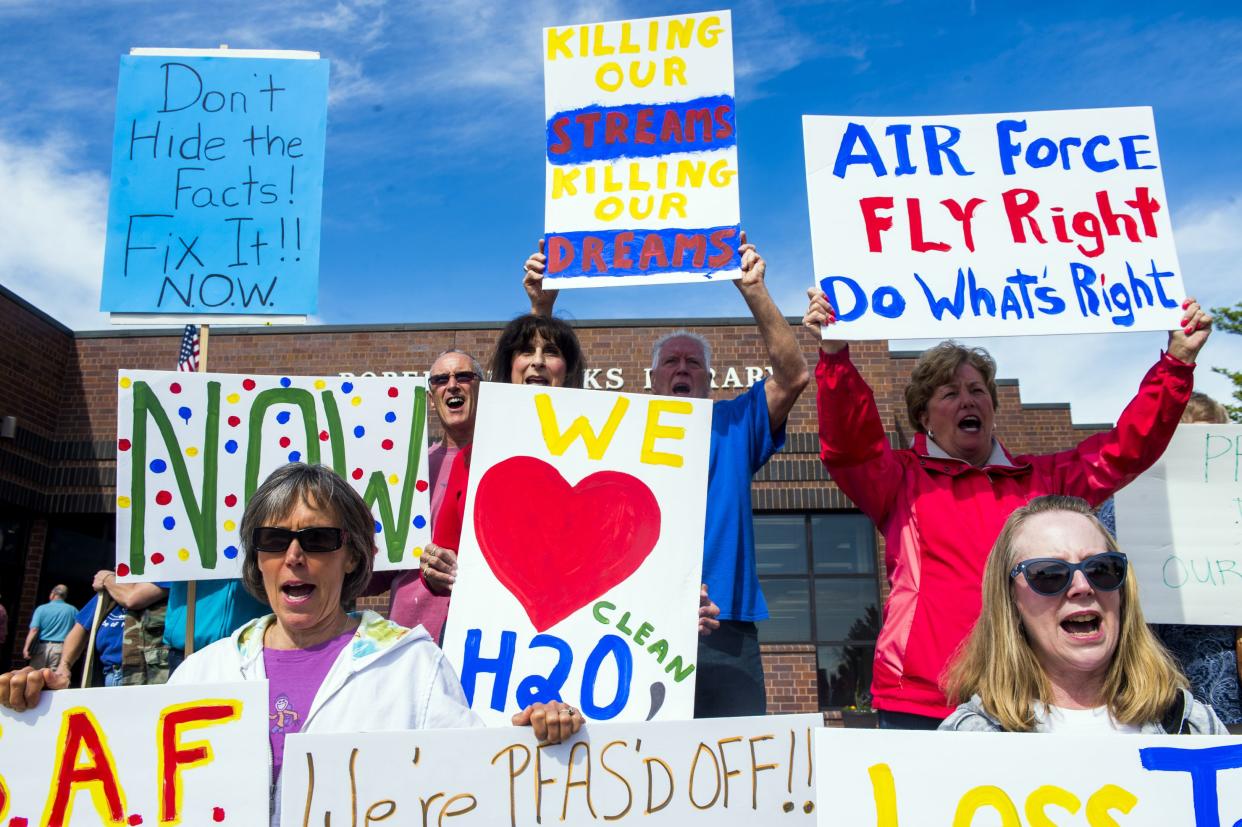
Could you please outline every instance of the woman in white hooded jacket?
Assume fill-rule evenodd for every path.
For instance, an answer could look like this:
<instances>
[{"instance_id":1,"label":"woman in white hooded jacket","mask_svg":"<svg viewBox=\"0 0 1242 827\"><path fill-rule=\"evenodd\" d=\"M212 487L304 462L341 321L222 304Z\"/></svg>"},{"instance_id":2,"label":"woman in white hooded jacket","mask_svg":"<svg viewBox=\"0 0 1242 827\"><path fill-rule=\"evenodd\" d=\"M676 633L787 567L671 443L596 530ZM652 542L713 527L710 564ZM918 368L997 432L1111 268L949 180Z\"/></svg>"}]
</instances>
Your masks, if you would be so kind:
<instances>
[{"instance_id":1,"label":"woman in white hooded jacket","mask_svg":"<svg viewBox=\"0 0 1242 827\"><path fill-rule=\"evenodd\" d=\"M241 579L247 590L270 605L274 613L253 621L186 659L169 682L183 685L259 680L269 681L269 740L272 761L270 810L272 827L279 824L280 781L285 735L297 732L338 733L480 726L481 722L467 704L458 678L440 650L421 627L409 630L370 612L348 613L344 609L361 593L370 577L375 550L373 517L358 492L328 468L291 463L276 470L250 498L240 525L244 554ZM531 725L538 740L556 743L575 733L584 722L579 711L559 701L529 706L512 718L515 725ZM35 706L42 688L64 688L59 676L30 668L0 676L0 703L20 712Z\"/></svg>"}]
</instances>

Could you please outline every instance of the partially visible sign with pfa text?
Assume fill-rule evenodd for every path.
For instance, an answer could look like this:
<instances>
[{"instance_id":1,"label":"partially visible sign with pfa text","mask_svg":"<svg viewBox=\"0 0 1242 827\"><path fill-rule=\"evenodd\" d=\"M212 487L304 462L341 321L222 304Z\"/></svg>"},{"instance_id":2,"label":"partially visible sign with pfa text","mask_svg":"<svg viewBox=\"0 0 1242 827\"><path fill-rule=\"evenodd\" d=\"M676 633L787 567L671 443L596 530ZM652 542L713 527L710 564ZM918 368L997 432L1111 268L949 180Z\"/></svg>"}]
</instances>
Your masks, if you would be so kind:
<instances>
[{"instance_id":1,"label":"partially visible sign with pfa text","mask_svg":"<svg viewBox=\"0 0 1242 827\"><path fill-rule=\"evenodd\" d=\"M1182 424L1159 461L1115 495L1116 528L1120 546L1129 557L1133 573L1139 579L1144 615L1149 622L1161 623L1242 626L1242 425Z\"/></svg>"},{"instance_id":2,"label":"partially visible sign with pfa text","mask_svg":"<svg viewBox=\"0 0 1242 827\"><path fill-rule=\"evenodd\" d=\"M141 686L44 692L37 707L20 714L0 707L0 823L10 827L96 827L100 825L216 825L246 827L267 823L270 768L267 733L268 682L191 686Z\"/></svg>"}]
</instances>

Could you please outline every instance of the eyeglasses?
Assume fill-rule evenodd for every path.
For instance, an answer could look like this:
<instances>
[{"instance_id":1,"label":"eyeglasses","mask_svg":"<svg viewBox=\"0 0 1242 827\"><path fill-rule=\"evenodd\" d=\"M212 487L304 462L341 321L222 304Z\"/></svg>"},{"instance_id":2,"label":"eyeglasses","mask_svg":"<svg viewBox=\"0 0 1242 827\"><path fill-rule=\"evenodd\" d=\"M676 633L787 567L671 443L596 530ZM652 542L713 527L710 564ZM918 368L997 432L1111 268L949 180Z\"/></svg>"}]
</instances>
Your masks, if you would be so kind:
<instances>
[{"instance_id":1,"label":"eyeglasses","mask_svg":"<svg viewBox=\"0 0 1242 827\"><path fill-rule=\"evenodd\" d=\"M1044 596L1055 597L1067 592L1076 571L1082 571L1091 586L1100 591L1115 591L1125 582L1128 566L1127 557L1122 553L1112 551L1093 555L1078 563L1072 563L1054 558L1034 558L1019 563L1010 572L1011 579L1023 574L1032 591Z\"/></svg>"},{"instance_id":2,"label":"eyeglasses","mask_svg":"<svg viewBox=\"0 0 1242 827\"><path fill-rule=\"evenodd\" d=\"M431 387L441 387L447 385L451 377L459 384L464 385L472 383L480 378L479 374L473 371L459 371L451 373L433 374L428 377L428 382Z\"/></svg>"},{"instance_id":3,"label":"eyeglasses","mask_svg":"<svg viewBox=\"0 0 1242 827\"><path fill-rule=\"evenodd\" d=\"M298 542L301 550L308 553L330 552L341 548L348 534L343 529L332 527L309 527L297 531L276 527L262 526L254 529L252 533L252 546L255 551L262 552L284 553L295 538Z\"/></svg>"}]
</instances>

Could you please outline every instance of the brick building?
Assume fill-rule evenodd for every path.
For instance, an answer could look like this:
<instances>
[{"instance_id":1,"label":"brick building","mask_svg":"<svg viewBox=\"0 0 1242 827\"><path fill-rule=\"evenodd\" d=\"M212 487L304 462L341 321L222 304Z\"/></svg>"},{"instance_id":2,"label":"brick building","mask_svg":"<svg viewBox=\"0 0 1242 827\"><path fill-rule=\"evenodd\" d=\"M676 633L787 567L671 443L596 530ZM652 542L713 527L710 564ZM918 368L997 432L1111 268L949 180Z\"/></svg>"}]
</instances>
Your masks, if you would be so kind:
<instances>
[{"instance_id":1,"label":"brick building","mask_svg":"<svg viewBox=\"0 0 1242 827\"><path fill-rule=\"evenodd\" d=\"M30 615L57 581L70 585L72 602L80 606L89 598L92 573L114 562L116 447L116 370L174 368L181 330L73 332L0 286L0 415L5 423L0 440L0 597L11 618L6 655L20 654ZM882 542L871 524L831 482L818 459L814 394L808 390L790 414L786 447L757 475L753 489L760 573L773 618L760 625L771 712L833 710L865 702L884 583ZM308 375L424 372L436 355L451 346L476 354L485 364L502 322L431 324L212 329L208 360L212 372L294 373ZM686 327L705 335L714 347L716 397L729 397L764 375L765 355L758 332L749 319L576 321L575 325L590 363L587 386L642 393L646 386L650 342L671 329ZM1016 453L1061 450L1106 426L1073 426L1065 404L1022 405L1017 379L1000 380L1000 424L1007 446ZM891 353L885 341L853 346L854 360L876 392L881 414L894 444L905 444L910 435L901 395L916 353ZM809 360L815 357L815 343L806 331L798 331Z\"/></svg>"}]
</instances>

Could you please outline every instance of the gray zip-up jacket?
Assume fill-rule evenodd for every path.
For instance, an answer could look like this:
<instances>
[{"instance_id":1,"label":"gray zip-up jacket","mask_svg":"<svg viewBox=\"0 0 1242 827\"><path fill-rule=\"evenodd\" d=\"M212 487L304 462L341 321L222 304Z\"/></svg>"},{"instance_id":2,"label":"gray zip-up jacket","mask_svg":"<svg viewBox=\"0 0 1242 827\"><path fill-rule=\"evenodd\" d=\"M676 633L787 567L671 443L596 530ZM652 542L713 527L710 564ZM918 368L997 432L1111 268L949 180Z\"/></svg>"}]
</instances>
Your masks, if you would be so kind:
<instances>
[{"instance_id":1,"label":"gray zip-up jacket","mask_svg":"<svg viewBox=\"0 0 1242 827\"><path fill-rule=\"evenodd\" d=\"M1141 734L1189 734L1204 735L1229 734L1227 729L1210 706L1196 700L1188 690L1184 689L1160 721L1152 721L1142 725ZM978 695L973 695L970 700L958 706L953 713L940 724L939 730L947 731L1004 732L1000 723L986 712Z\"/></svg>"}]
</instances>

